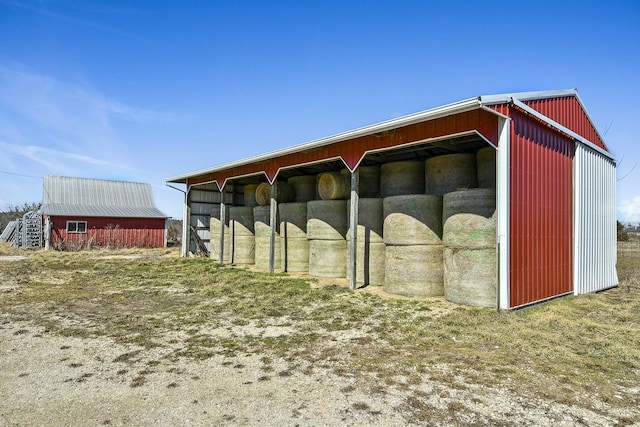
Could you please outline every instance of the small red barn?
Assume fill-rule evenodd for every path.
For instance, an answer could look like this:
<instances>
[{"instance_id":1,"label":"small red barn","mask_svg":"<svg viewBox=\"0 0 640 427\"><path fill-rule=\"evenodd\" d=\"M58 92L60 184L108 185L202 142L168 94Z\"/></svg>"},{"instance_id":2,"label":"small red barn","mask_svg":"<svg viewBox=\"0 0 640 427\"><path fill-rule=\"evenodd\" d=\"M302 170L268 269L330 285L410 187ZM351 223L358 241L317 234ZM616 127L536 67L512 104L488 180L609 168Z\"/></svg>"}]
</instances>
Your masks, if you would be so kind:
<instances>
[{"instance_id":1,"label":"small red barn","mask_svg":"<svg viewBox=\"0 0 640 427\"><path fill-rule=\"evenodd\" d=\"M168 217L155 206L150 185L143 183L55 176L45 176L44 181L42 213L44 221L45 247L57 247L64 246L78 248L97 246L114 248L133 247L166 247L166 221Z\"/></svg>"}]
</instances>

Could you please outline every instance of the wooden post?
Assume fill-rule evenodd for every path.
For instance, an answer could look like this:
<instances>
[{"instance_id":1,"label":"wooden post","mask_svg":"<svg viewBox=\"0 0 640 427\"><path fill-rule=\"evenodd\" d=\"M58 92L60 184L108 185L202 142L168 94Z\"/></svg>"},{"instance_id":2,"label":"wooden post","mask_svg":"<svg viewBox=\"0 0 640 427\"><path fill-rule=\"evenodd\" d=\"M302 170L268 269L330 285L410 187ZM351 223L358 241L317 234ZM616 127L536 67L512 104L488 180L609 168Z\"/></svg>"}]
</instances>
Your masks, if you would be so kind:
<instances>
[{"instance_id":1,"label":"wooden post","mask_svg":"<svg viewBox=\"0 0 640 427\"><path fill-rule=\"evenodd\" d=\"M275 180L271 187L270 210L270 234L269 257L269 272L274 274L275 264L275 239L277 223L277 193L276 195L277 189L276 182Z\"/></svg>"},{"instance_id":2,"label":"wooden post","mask_svg":"<svg viewBox=\"0 0 640 427\"><path fill-rule=\"evenodd\" d=\"M187 257L190 249L190 228L189 230L190 222L189 191L190 188L188 187L185 193L183 209L183 221L182 238L181 257Z\"/></svg>"},{"instance_id":3,"label":"wooden post","mask_svg":"<svg viewBox=\"0 0 640 427\"><path fill-rule=\"evenodd\" d=\"M351 183L350 206L350 216L349 220L350 226L349 265L348 271L349 273L349 283L351 291L356 289L357 259L357 235L359 195L358 196L359 184L359 170L357 169L351 173Z\"/></svg>"},{"instance_id":4,"label":"wooden post","mask_svg":"<svg viewBox=\"0 0 640 427\"><path fill-rule=\"evenodd\" d=\"M224 232L226 220L225 196L224 189L220 191L221 195L220 204L220 232L219 255L219 263L222 264L224 263Z\"/></svg>"}]
</instances>

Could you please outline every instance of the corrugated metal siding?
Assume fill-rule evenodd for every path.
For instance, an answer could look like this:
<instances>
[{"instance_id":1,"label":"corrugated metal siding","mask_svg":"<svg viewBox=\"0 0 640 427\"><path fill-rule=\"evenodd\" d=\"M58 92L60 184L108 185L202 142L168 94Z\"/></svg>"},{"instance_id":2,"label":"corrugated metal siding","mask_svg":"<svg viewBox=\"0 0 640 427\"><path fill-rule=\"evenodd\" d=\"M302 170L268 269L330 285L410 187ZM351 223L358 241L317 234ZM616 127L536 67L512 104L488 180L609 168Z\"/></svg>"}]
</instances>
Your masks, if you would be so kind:
<instances>
[{"instance_id":1,"label":"corrugated metal siding","mask_svg":"<svg viewBox=\"0 0 640 427\"><path fill-rule=\"evenodd\" d=\"M575 279L575 294L588 293L616 286L618 282L616 267L617 254L616 250L617 238L615 205L616 207L615 187L616 183L615 164L604 156L594 150L580 144L576 147L575 164Z\"/></svg>"},{"instance_id":2,"label":"corrugated metal siding","mask_svg":"<svg viewBox=\"0 0 640 427\"><path fill-rule=\"evenodd\" d=\"M166 220L162 218L141 219L133 218L80 217L74 216L51 216L52 229L57 229L64 241L68 243L85 244L90 241L96 246L127 247L165 247L165 232ZM66 234L66 221L87 221L87 233L77 233ZM52 245L59 241L57 233L51 232Z\"/></svg>"},{"instance_id":3,"label":"corrugated metal siding","mask_svg":"<svg viewBox=\"0 0 640 427\"><path fill-rule=\"evenodd\" d=\"M215 204L219 204L221 199L221 193L207 188L192 187L189 192L189 197L190 212L189 225L194 227L198 236L203 242L209 251L211 250L210 245L211 234L210 231L210 217L211 211ZM195 241L190 238L190 251L195 253L197 249Z\"/></svg>"},{"instance_id":4,"label":"corrugated metal siding","mask_svg":"<svg viewBox=\"0 0 640 427\"><path fill-rule=\"evenodd\" d=\"M572 160L574 153L574 146L571 140L511 107L508 114L513 120L510 153L510 251L510 307L513 308L571 292L573 259L572 254L572 215Z\"/></svg>"},{"instance_id":5,"label":"corrugated metal siding","mask_svg":"<svg viewBox=\"0 0 640 427\"><path fill-rule=\"evenodd\" d=\"M584 110L577 98L573 97L563 97L559 98L553 98L533 100L528 100L523 103L564 126L600 147L607 150L603 140L600 137L595 127Z\"/></svg>"},{"instance_id":6,"label":"corrugated metal siding","mask_svg":"<svg viewBox=\"0 0 640 427\"><path fill-rule=\"evenodd\" d=\"M456 114L398 128L393 132L386 132L382 135L370 135L343 141L301 152L292 153L273 159L247 164L226 170L194 177L188 179L188 185L214 181L221 185L229 178L252 175L264 172L272 181L280 169L302 164L307 164L324 161L331 159L342 158L350 168L354 168L363 157L367 151L379 150L394 147L429 138L434 138L471 131L477 131L491 142L497 145L497 115L479 108L468 112Z\"/></svg>"}]
</instances>

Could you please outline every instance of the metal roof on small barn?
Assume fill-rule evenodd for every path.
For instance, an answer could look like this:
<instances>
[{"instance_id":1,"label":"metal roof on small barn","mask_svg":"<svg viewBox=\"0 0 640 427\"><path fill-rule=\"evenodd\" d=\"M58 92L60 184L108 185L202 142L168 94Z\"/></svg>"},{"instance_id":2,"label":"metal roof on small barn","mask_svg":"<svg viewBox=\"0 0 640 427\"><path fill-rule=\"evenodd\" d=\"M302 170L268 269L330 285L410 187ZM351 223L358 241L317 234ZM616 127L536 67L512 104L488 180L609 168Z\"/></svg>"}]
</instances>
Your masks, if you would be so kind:
<instances>
[{"instance_id":1,"label":"metal roof on small barn","mask_svg":"<svg viewBox=\"0 0 640 427\"><path fill-rule=\"evenodd\" d=\"M51 216L121 217L140 218L168 218L165 214L155 207L150 184L132 182L56 176L44 176L43 206L42 210L44 214Z\"/></svg>"}]
</instances>

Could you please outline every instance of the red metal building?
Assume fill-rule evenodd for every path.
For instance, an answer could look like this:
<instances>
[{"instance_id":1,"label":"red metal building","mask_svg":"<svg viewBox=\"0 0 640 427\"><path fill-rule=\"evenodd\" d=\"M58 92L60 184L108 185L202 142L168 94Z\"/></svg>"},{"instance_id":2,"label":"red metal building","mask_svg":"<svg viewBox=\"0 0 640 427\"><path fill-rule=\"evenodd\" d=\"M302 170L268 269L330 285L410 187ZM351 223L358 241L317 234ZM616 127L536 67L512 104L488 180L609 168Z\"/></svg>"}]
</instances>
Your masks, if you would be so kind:
<instances>
[{"instance_id":1,"label":"red metal building","mask_svg":"<svg viewBox=\"0 0 640 427\"><path fill-rule=\"evenodd\" d=\"M45 247L59 247L63 246L81 248L94 246L116 248L139 247L166 247L166 224L167 216L157 209L154 204L150 185L141 183L53 176L45 176L44 181L43 206L45 242Z\"/></svg>"},{"instance_id":2,"label":"red metal building","mask_svg":"<svg viewBox=\"0 0 640 427\"><path fill-rule=\"evenodd\" d=\"M365 127L244 160L169 178L167 182L186 184L185 223L196 227L202 240L209 241L208 218L211 203L238 203L235 187L266 180L272 184L277 178L347 168L354 174L360 165L378 164L410 158L423 158L456 152L473 152L488 145L496 149L498 285L497 308L512 309L566 294L591 292L617 286L616 269L615 161L592 122L576 90L562 90L481 96ZM184 234L183 256L189 249L188 233Z\"/></svg>"}]
</instances>

